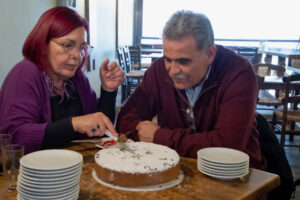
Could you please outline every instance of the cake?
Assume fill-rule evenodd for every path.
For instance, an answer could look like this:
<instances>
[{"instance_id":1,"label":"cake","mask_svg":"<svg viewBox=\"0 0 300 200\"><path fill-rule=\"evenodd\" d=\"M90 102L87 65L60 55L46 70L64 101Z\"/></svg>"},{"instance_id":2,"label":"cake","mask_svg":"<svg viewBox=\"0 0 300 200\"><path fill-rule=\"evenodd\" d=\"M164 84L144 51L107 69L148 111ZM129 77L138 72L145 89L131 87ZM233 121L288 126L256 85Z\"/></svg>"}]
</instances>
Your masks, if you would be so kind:
<instances>
[{"instance_id":1,"label":"cake","mask_svg":"<svg viewBox=\"0 0 300 200\"><path fill-rule=\"evenodd\" d=\"M103 181L112 185L126 187L139 187L156 185L169 182L177 178L180 173L180 169L179 162L180 158L177 152L165 146L146 142L133 142L125 144L135 152L133 153L128 151L118 146L114 146L101 150L95 154L95 159L96 165L95 170L97 177Z\"/></svg>"}]
</instances>

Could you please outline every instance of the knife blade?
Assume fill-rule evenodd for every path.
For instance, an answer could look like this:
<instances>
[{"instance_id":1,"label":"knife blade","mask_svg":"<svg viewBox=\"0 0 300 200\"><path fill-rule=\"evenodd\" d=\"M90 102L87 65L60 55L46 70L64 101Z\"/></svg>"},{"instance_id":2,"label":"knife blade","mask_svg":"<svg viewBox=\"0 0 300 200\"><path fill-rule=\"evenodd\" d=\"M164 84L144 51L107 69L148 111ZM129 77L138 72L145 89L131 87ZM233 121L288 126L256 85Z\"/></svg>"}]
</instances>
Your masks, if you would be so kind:
<instances>
[{"instance_id":1,"label":"knife blade","mask_svg":"<svg viewBox=\"0 0 300 200\"><path fill-rule=\"evenodd\" d=\"M112 135L112 133L108 130L106 130L105 134L109 137L116 141L117 143L117 147L121 148L119 149L124 149L124 150L129 152L135 155L134 149L133 151L129 146L128 148L128 146L121 137L122 136L117 137Z\"/></svg>"},{"instance_id":2,"label":"knife blade","mask_svg":"<svg viewBox=\"0 0 300 200\"><path fill-rule=\"evenodd\" d=\"M119 145L119 148L129 152L130 153L134 154L135 156L135 151L129 147L128 146L128 145L123 142L118 142L117 145Z\"/></svg>"},{"instance_id":3,"label":"knife blade","mask_svg":"<svg viewBox=\"0 0 300 200\"><path fill-rule=\"evenodd\" d=\"M73 140L70 142L75 143L101 143L102 141L102 139L83 139L81 140Z\"/></svg>"}]
</instances>

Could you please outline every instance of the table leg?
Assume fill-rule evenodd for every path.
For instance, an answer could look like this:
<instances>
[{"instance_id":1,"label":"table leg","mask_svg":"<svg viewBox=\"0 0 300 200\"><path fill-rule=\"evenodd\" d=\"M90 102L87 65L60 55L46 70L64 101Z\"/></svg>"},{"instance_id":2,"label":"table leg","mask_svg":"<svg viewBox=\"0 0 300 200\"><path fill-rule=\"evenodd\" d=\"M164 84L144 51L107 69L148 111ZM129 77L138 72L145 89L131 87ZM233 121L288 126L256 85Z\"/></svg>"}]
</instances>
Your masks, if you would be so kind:
<instances>
[{"instance_id":1,"label":"table leg","mask_svg":"<svg viewBox=\"0 0 300 200\"><path fill-rule=\"evenodd\" d=\"M284 57L279 56L278 59L278 65L282 67L285 67L286 65L286 58Z\"/></svg>"},{"instance_id":2,"label":"table leg","mask_svg":"<svg viewBox=\"0 0 300 200\"><path fill-rule=\"evenodd\" d=\"M272 55L267 54L264 59L265 63L269 63L268 64L272 63Z\"/></svg>"}]
</instances>

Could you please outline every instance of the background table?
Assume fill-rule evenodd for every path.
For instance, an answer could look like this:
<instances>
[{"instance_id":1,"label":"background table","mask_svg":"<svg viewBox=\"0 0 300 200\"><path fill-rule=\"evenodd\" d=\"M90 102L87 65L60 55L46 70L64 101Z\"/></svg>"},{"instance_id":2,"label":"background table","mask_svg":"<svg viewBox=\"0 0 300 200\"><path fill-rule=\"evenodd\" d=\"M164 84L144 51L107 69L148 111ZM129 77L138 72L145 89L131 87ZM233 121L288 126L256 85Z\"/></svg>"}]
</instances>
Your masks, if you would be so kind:
<instances>
[{"instance_id":1,"label":"background table","mask_svg":"<svg viewBox=\"0 0 300 200\"><path fill-rule=\"evenodd\" d=\"M67 148L81 153L84 157L83 169L80 182L80 191L79 200L133 200L137 199L150 200L158 200L176 199L187 200L202 199L217 200L221 199L225 200L244 199L265 199L268 192L280 184L280 179L277 175L254 169L250 169L249 173L244 180L239 180L223 181L211 178L202 174L202 173L197 170L197 160L195 159L182 157L180 162L181 168L184 174L184 178L180 185L168 189L159 191L147 192L133 192L116 190L104 186L95 181L92 176L92 171L95 166L94 160L94 156L97 151L100 151L94 145L85 143L72 146ZM0 200L11 200L16 199L17 192L8 192L4 189L2 176L0 176Z\"/></svg>"}]
</instances>

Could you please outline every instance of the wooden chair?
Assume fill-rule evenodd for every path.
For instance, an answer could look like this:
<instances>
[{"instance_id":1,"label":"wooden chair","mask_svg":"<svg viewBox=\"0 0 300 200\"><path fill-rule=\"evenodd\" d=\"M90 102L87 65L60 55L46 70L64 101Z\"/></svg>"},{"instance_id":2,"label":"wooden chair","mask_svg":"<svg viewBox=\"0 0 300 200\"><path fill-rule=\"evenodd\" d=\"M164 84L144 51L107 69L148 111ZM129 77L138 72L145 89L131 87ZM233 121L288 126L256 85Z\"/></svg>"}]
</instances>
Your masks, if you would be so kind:
<instances>
[{"instance_id":1,"label":"wooden chair","mask_svg":"<svg viewBox=\"0 0 300 200\"><path fill-rule=\"evenodd\" d=\"M141 70L141 51L140 46L128 46L128 48L130 55L131 62L131 66L133 70Z\"/></svg>"},{"instance_id":2,"label":"wooden chair","mask_svg":"<svg viewBox=\"0 0 300 200\"><path fill-rule=\"evenodd\" d=\"M263 84L265 75L266 76L274 76L281 77L284 75L285 69L277 65L267 64L264 63L254 64L254 69L257 75L258 89L259 89L257 103L257 112L267 117L271 117L272 118L271 123L273 130L275 130L275 116L274 109L281 105L282 105L281 99L282 97L280 90L270 88L266 89L263 89Z\"/></svg>"},{"instance_id":3,"label":"wooden chair","mask_svg":"<svg viewBox=\"0 0 300 200\"><path fill-rule=\"evenodd\" d=\"M126 50L124 51L125 48L121 47L117 49L118 61L119 59L119 64L122 68L125 73L125 79L122 85L122 90L121 103L123 103L132 93L136 88L141 81L144 75L144 71L136 70L131 70L130 59L126 58L124 52L126 52Z\"/></svg>"},{"instance_id":4,"label":"wooden chair","mask_svg":"<svg viewBox=\"0 0 300 200\"><path fill-rule=\"evenodd\" d=\"M282 100L283 107L278 107L275 111L276 118L281 119L281 137L280 141L281 145L288 146L294 146L299 147L299 145L286 145L285 142L285 136L288 135L290 136L290 141L293 141L293 136L296 135L300 135L300 131L295 129L295 122L300 122L300 110L298 109L298 105L300 102L300 96L298 95L300 88L300 74L295 74L297 75L286 76L288 77L283 77L283 81L286 82L285 96Z\"/></svg>"},{"instance_id":5,"label":"wooden chair","mask_svg":"<svg viewBox=\"0 0 300 200\"><path fill-rule=\"evenodd\" d=\"M298 54L296 55L289 55L288 60L288 66L294 67L296 68L300 68L300 55Z\"/></svg>"},{"instance_id":6,"label":"wooden chair","mask_svg":"<svg viewBox=\"0 0 300 200\"><path fill-rule=\"evenodd\" d=\"M237 54L242 56L246 58L251 63L254 65L254 64L259 63L259 59L258 48L256 47L238 47L237 50Z\"/></svg>"}]
</instances>

